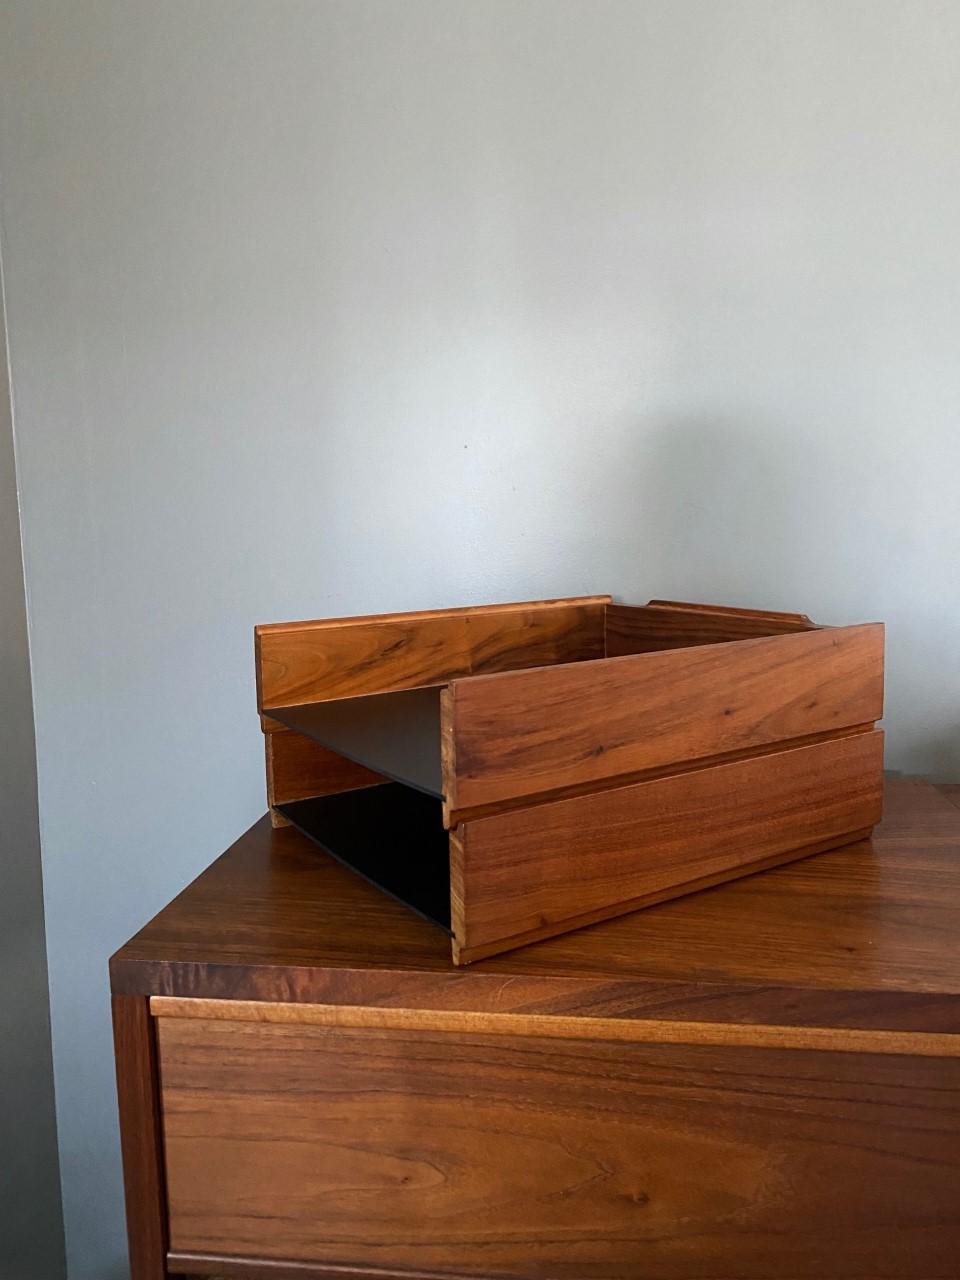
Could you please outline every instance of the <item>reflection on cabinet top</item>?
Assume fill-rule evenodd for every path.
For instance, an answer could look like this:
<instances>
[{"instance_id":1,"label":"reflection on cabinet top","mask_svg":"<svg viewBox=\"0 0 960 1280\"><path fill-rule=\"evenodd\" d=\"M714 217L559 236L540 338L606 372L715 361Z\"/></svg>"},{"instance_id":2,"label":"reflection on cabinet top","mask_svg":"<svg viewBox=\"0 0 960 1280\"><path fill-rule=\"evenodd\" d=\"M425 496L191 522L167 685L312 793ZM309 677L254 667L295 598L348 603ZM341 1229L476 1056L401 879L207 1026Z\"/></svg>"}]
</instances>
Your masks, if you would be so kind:
<instances>
[{"instance_id":1,"label":"reflection on cabinet top","mask_svg":"<svg viewBox=\"0 0 960 1280\"><path fill-rule=\"evenodd\" d=\"M955 1031L960 1023L960 810L926 783L899 780L888 783L885 818L872 839L458 969L451 964L447 938L338 864L292 828L274 830L265 817L114 956L111 968L115 992L337 1003L361 1003L477 1010L577 1013L624 1017Z\"/></svg>"}]
</instances>

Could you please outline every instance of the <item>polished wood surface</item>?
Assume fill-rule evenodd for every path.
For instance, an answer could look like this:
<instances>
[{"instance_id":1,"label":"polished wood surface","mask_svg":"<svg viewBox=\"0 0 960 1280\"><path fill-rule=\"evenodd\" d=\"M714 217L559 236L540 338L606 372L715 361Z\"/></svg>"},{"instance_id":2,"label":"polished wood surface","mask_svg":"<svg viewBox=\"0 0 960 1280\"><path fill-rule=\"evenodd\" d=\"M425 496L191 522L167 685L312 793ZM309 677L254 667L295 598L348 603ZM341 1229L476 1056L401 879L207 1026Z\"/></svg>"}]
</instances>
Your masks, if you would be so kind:
<instances>
[{"instance_id":1,"label":"polished wood surface","mask_svg":"<svg viewBox=\"0 0 960 1280\"><path fill-rule=\"evenodd\" d=\"M610 596L593 596L581 598L258 626L255 630L255 655L260 711L336 698L442 684L458 676L604 657L604 607Z\"/></svg>"},{"instance_id":2,"label":"polished wood surface","mask_svg":"<svg viewBox=\"0 0 960 1280\"><path fill-rule=\"evenodd\" d=\"M463 817L468 810L569 787L582 787L645 772L767 747L823 733L872 725L883 713L883 626L869 624L617 658L605 661L505 673L451 683L443 698L450 742L446 749L444 789L449 809Z\"/></svg>"},{"instance_id":3,"label":"polished wood surface","mask_svg":"<svg viewBox=\"0 0 960 1280\"><path fill-rule=\"evenodd\" d=\"M469 821L457 829L451 860L452 921L457 959L461 962L565 930L580 921L603 919L748 872L752 867L849 842L852 834L869 832L881 817L883 734L873 731L687 773Z\"/></svg>"},{"instance_id":4,"label":"polished wood surface","mask_svg":"<svg viewBox=\"0 0 960 1280\"><path fill-rule=\"evenodd\" d=\"M458 969L451 964L447 937L349 872L292 829L272 830L265 817L115 955L111 965L115 992L126 993L583 1015L955 1032L960 1022L960 812L928 784L900 780L888 783L884 819L871 839Z\"/></svg>"},{"instance_id":5,"label":"polished wood surface","mask_svg":"<svg viewBox=\"0 0 960 1280\"><path fill-rule=\"evenodd\" d=\"M776 634L793 629L803 630L816 627L805 613L765 610L745 607L660 599L651 599L645 607L674 611L695 612L705 619L712 616L726 618L739 618L747 620L762 621L770 624L769 634Z\"/></svg>"},{"instance_id":6,"label":"polished wood surface","mask_svg":"<svg viewBox=\"0 0 960 1280\"><path fill-rule=\"evenodd\" d=\"M143 996L113 995L112 1009L118 1105L121 1133L129 1256L132 1276L137 1280L164 1280L168 1247L165 1180L162 1149L163 1143L154 1022L150 1015L148 999Z\"/></svg>"},{"instance_id":7,"label":"polished wood surface","mask_svg":"<svg viewBox=\"0 0 960 1280\"><path fill-rule=\"evenodd\" d=\"M451 965L442 936L320 853L295 832L259 823L113 958L112 971L133 1280L186 1274L255 1280L770 1280L948 1280L960 1251L960 812L929 785L896 780L888 785L884 820L869 840L459 969Z\"/></svg>"},{"instance_id":8,"label":"polished wood surface","mask_svg":"<svg viewBox=\"0 0 960 1280\"><path fill-rule=\"evenodd\" d=\"M647 606L609 604L605 613L605 652L608 657L632 654L813 630L815 626L806 615L747 610L652 600Z\"/></svg>"},{"instance_id":9,"label":"polished wood surface","mask_svg":"<svg viewBox=\"0 0 960 1280\"><path fill-rule=\"evenodd\" d=\"M960 1057L960 1034L953 1033L687 1021L666 1019L544 1014L491 1011L438 1010L351 1005L334 1005L156 996L150 998L150 1012L154 1018L166 1018L307 1025L357 1029L440 1032L458 1034L606 1041L821 1050L932 1057Z\"/></svg>"},{"instance_id":10,"label":"polished wood surface","mask_svg":"<svg viewBox=\"0 0 960 1280\"><path fill-rule=\"evenodd\" d=\"M267 784L267 803L271 810L271 818L275 826L286 825L287 821L274 810L274 806L293 801L323 796L380 783L385 778L371 770L323 747L309 738L282 728L264 734Z\"/></svg>"},{"instance_id":11,"label":"polished wood surface","mask_svg":"<svg viewBox=\"0 0 960 1280\"><path fill-rule=\"evenodd\" d=\"M960 1245L960 1063L955 1059L733 1047L531 1039L161 1017L159 1025L172 1251L186 1260L192 1254L343 1264L394 1276L406 1271L561 1280L747 1280L954 1276Z\"/></svg>"},{"instance_id":12,"label":"polished wood surface","mask_svg":"<svg viewBox=\"0 0 960 1280\"><path fill-rule=\"evenodd\" d=\"M882 760L874 730L883 703L883 626L816 627L807 616L656 600L635 609L597 597L268 625L256 628L257 688L266 743L268 800L274 827L292 819L289 807L389 778L441 799L441 825L450 832L442 867L443 921L452 920L453 960L464 964L732 877L864 837L876 819ZM731 786L737 791L737 820L711 798ZM301 822L297 825L350 865L352 857ZM833 760L862 763L852 791L850 768L833 769ZM380 864L375 831L363 861ZM869 792L874 796L869 817L860 800Z\"/></svg>"},{"instance_id":13,"label":"polished wood surface","mask_svg":"<svg viewBox=\"0 0 960 1280\"><path fill-rule=\"evenodd\" d=\"M467 1276L447 1268L442 1271L404 1268L401 1273L390 1269L334 1263L322 1264L243 1258L234 1255L226 1260L222 1255L170 1252L168 1256L168 1275L192 1277L196 1280L476 1280L475 1276Z\"/></svg>"}]
</instances>

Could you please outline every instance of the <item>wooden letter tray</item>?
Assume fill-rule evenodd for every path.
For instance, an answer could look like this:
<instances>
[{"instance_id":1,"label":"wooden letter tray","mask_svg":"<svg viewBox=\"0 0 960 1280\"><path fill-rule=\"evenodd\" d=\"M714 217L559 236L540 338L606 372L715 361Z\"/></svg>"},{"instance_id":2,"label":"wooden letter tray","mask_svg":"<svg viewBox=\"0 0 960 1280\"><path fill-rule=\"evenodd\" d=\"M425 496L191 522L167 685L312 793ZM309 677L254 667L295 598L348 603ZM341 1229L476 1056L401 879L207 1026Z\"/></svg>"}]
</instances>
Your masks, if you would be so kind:
<instances>
[{"instance_id":1,"label":"wooden letter tray","mask_svg":"<svg viewBox=\"0 0 960 1280\"><path fill-rule=\"evenodd\" d=\"M455 961L460 964L865 837L881 814L883 659L882 624L819 628L803 615L654 601L644 606L615 605L608 595L582 598L259 626L255 632L258 697L265 738L268 800L276 826L290 822L340 860L449 932Z\"/></svg>"}]
</instances>

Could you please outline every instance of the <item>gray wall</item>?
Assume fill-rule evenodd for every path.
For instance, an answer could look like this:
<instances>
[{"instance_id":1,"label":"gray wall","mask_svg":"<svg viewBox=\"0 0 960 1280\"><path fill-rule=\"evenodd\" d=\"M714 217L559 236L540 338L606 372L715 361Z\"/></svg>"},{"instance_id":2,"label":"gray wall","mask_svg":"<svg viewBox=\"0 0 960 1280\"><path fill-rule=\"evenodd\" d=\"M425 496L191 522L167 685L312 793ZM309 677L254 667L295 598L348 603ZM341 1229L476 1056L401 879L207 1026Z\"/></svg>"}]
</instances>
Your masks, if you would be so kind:
<instances>
[{"instance_id":1,"label":"gray wall","mask_svg":"<svg viewBox=\"0 0 960 1280\"><path fill-rule=\"evenodd\" d=\"M64 1274L64 1251L54 1098L37 797L37 782L30 670L3 301L2 268L0 264L0 1280L55 1280Z\"/></svg>"},{"instance_id":2,"label":"gray wall","mask_svg":"<svg viewBox=\"0 0 960 1280\"><path fill-rule=\"evenodd\" d=\"M254 621L608 590L635 601L659 595L808 611L822 621L888 620L890 764L948 779L960 773L957 683L960 405L960 4L927 0L200 0L7 0L2 19L2 206L32 628L54 1035L68 1243L74 1280L121 1275L122 1246L106 981L106 955L261 812L264 804L249 633Z\"/></svg>"}]
</instances>

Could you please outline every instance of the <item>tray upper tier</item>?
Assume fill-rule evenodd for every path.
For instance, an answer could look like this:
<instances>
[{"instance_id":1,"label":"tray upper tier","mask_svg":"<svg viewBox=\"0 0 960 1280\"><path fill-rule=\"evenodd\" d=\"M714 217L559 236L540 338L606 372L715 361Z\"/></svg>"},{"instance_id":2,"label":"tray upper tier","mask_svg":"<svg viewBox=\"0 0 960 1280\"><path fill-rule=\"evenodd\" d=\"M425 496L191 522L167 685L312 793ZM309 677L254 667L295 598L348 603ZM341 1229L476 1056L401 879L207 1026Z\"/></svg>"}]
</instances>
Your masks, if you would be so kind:
<instances>
[{"instance_id":1,"label":"tray upper tier","mask_svg":"<svg viewBox=\"0 0 960 1280\"><path fill-rule=\"evenodd\" d=\"M440 688L428 687L288 707L272 711L271 716L286 726L349 759L389 778L414 787L438 799L443 799L440 734Z\"/></svg>"}]
</instances>

